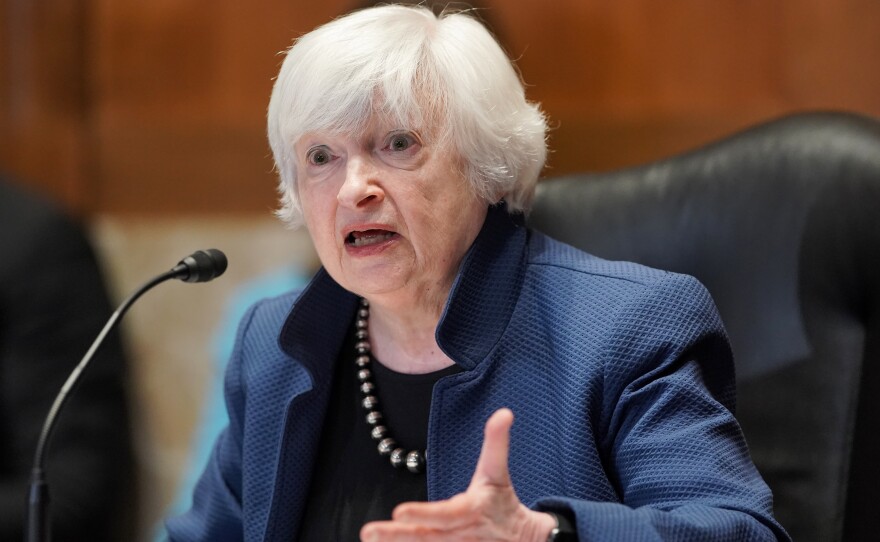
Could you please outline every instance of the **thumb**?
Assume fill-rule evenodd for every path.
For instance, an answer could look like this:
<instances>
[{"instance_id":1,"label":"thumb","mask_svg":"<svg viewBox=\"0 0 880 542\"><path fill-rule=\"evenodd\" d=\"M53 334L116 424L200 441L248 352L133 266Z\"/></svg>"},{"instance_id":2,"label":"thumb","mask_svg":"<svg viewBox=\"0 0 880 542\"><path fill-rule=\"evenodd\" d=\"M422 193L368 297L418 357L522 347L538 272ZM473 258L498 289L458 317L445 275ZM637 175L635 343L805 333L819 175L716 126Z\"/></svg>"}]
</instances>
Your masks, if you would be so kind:
<instances>
[{"instance_id":1,"label":"thumb","mask_svg":"<svg viewBox=\"0 0 880 542\"><path fill-rule=\"evenodd\" d=\"M485 424L484 439L480 456L471 482L471 486L478 484L502 486L511 484L508 466L510 431L514 418L512 411L505 407L494 412Z\"/></svg>"}]
</instances>

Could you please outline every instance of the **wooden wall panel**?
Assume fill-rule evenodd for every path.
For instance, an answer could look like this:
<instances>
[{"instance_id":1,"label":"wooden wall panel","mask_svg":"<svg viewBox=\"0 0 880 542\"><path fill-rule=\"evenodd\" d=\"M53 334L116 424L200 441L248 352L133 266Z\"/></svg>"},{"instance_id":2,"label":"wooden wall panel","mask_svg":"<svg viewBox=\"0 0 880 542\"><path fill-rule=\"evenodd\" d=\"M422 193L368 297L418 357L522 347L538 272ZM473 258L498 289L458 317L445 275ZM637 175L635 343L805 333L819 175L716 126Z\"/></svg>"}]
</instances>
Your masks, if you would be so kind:
<instances>
[{"instance_id":1,"label":"wooden wall panel","mask_svg":"<svg viewBox=\"0 0 880 542\"><path fill-rule=\"evenodd\" d=\"M875 115L880 115L880 3L875 0L805 0L786 3L783 50L786 98L801 108L812 107L818 104L842 108L862 108Z\"/></svg>"},{"instance_id":2,"label":"wooden wall panel","mask_svg":"<svg viewBox=\"0 0 880 542\"><path fill-rule=\"evenodd\" d=\"M275 54L290 45L293 38L346 9L348 2L335 1L316 3L290 2L150 2L99 0L97 23L99 43L95 53L97 100L96 118L98 147L97 165L102 184L96 204L99 209L114 213L204 213L234 211L268 212L275 204L274 177L265 134L265 108L280 58Z\"/></svg>"},{"instance_id":3,"label":"wooden wall panel","mask_svg":"<svg viewBox=\"0 0 880 542\"><path fill-rule=\"evenodd\" d=\"M86 37L87 13L85 0L46 0L39 2L24 0L0 0L0 171L16 176L75 208L82 207L89 198L90 186L85 175L90 156L88 133L88 92L86 72Z\"/></svg>"},{"instance_id":4,"label":"wooden wall panel","mask_svg":"<svg viewBox=\"0 0 880 542\"><path fill-rule=\"evenodd\" d=\"M279 58L275 53L287 47L295 36L363 2L357 0L240 2L195 0L67 0L0 0L5 36L0 49L0 68L3 72L0 165L28 175L35 183L54 188L71 206L90 212L161 214L230 212L265 213L274 205L274 177L264 132L264 113ZM477 3L521 68L532 98L541 102L554 124L549 174L622 167L680 151L770 117L801 109L834 108L880 114L880 3L873 0L672 0L661 2L650 0L487 0Z\"/></svg>"}]
</instances>

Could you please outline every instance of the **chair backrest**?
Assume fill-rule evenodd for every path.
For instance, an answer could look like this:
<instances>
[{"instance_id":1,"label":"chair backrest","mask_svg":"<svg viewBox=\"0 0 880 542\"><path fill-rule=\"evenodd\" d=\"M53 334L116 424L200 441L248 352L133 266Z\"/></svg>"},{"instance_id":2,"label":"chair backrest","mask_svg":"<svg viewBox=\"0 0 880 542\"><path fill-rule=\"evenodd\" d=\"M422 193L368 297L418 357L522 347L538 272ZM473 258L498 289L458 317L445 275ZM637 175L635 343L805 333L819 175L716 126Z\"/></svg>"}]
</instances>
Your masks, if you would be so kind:
<instances>
[{"instance_id":1,"label":"chair backrest","mask_svg":"<svg viewBox=\"0 0 880 542\"><path fill-rule=\"evenodd\" d=\"M729 333L736 358L738 387L737 416L743 426L753 459L774 492L776 516L796 540L869 540L880 531L880 366L880 121L860 116L840 113L804 113L768 122L693 151L639 167L605 173L567 176L541 182L528 223L556 238L604 258L632 261L696 276L713 294Z\"/></svg>"}]
</instances>

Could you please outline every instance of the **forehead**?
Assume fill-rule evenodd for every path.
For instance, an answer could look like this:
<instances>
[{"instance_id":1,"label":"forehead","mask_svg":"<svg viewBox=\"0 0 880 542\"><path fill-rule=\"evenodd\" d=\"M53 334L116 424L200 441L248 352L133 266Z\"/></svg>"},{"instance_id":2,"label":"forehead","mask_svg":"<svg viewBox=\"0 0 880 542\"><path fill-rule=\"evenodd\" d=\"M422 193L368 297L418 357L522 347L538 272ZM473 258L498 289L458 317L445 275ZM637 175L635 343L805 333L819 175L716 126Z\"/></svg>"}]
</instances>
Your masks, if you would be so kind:
<instances>
[{"instance_id":1,"label":"forehead","mask_svg":"<svg viewBox=\"0 0 880 542\"><path fill-rule=\"evenodd\" d=\"M386 81L380 81L357 88L348 87L346 93L339 81L325 81L305 92L301 99L293 99L289 113L293 126L300 126L301 133L319 131L359 132L363 130L368 122L379 121L386 124L423 127L428 124L438 123L446 115L442 113L448 100L442 88L435 87L430 91L414 80L404 84L393 85Z\"/></svg>"}]
</instances>

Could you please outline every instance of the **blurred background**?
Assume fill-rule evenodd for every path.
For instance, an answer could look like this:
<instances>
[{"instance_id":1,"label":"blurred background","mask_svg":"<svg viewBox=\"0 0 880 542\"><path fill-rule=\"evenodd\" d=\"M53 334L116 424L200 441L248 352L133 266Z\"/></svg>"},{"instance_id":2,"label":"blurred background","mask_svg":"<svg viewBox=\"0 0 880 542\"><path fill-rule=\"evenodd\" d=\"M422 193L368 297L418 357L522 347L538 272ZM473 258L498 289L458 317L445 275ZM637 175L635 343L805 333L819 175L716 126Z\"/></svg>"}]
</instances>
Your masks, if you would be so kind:
<instances>
[{"instance_id":1,"label":"blurred background","mask_svg":"<svg viewBox=\"0 0 880 542\"><path fill-rule=\"evenodd\" d=\"M180 479L190 467L194 435L222 365L215 344L228 335L231 298L248 285L282 269L303 276L318 264L304 232L289 232L270 215L275 206L275 178L264 128L269 92L283 52L297 35L350 10L370 3L351 0L256 0L249 2L190 0L0 0L0 170L53 200L84 223L95 246L115 304L148 277L165 270L194 249L216 247L226 251L231 263L226 277L207 285L167 284L136 305L122 328L130 359L134 441L139 473L138 530L145 541L174 499ZM532 100L541 102L553 125L546 176L621 168L686 150L763 120L800 110L840 108L880 117L880 2L869 0L489 0L472 3L518 64Z\"/></svg>"}]
</instances>

